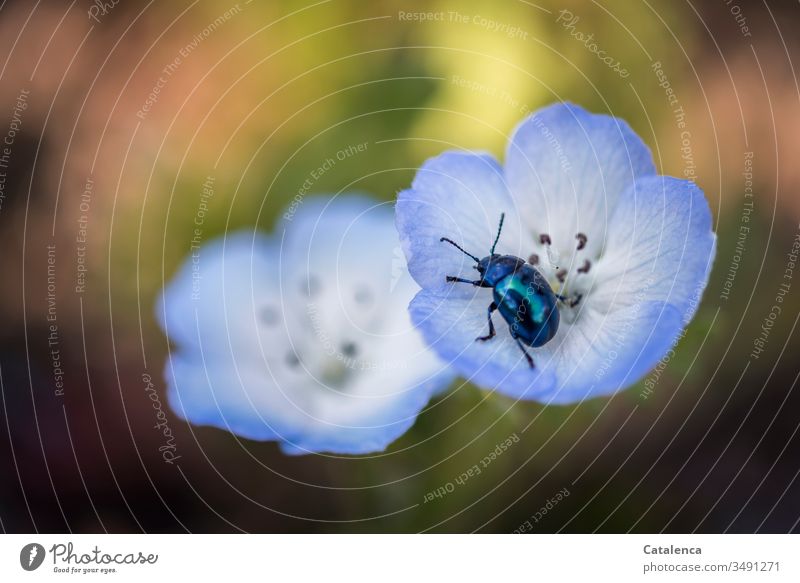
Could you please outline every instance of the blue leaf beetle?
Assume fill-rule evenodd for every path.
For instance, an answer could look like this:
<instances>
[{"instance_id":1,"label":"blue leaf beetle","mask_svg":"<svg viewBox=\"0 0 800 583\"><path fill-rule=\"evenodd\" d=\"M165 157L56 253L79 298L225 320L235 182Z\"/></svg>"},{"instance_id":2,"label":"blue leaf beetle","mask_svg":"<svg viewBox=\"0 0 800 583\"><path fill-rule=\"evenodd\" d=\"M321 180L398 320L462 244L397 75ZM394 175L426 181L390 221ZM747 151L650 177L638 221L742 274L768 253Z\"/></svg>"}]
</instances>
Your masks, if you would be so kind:
<instances>
[{"instance_id":1,"label":"blue leaf beetle","mask_svg":"<svg viewBox=\"0 0 800 583\"><path fill-rule=\"evenodd\" d=\"M502 213L497 233L489 255L481 259L466 251L451 239L443 237L439 241L449 243L476 262L475 268L481 276L478 280L470 280L452 276L446 276L446 281L466 283L479 287L493 288L493 302L488 306L487 315L489 330L488 335L476 337L476 341L488 341L496 335L492 317L493 311L498 310L508 324L510 333L523 353L530 367L535 368L533 359L528 353L524 346L537 347L542 346L554 337L559 327L559 312L556 300L566 302L570 307L577 305L581 298L568 299L555 293L546 278L534 267L521 258L511 255L497 255L495 251L502 229L505 215ZM542 235L542 242L549 242L549 237Z\"/></svg>"}]
</instances>

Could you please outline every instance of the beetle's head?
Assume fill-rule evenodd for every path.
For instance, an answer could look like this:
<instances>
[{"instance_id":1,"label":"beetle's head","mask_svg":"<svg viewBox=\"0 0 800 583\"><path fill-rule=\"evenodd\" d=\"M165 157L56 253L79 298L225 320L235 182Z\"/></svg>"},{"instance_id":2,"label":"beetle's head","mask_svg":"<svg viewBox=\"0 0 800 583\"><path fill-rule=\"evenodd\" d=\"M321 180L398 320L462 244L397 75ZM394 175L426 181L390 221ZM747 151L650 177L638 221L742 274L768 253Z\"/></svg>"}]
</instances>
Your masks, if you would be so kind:
<instances>
[{"instance_id":1,"label":"beetle's head","mask_svg":"<svg viewBox=\"0 0 800 583\"><path fill-rule=\"evenodd\" d=\"M474 267L481 276L481 282L487 286L493 287L496 281L505 275L519 268L519 263L524 264L524 261L512 256L495 254L495 249L498 243L504 220L505 214L501 213L500 221L497 233L489 255L481 259L465 250L454 241L446 237L441 237L439 242L446 242L453 246L472 259L477 263Z\"/></svg>"},{"instance_id":2,"label":"beetle's head","mask_svg":"<svg viewBox=\"0 0 800 583\"><path fill-rule=\"evenodd\" d=\"M478 261L475 269L480 273L482 282L489 287L494 287L498 281L510 274L515 272L525 265L525 261L517 257L509 255L492 254Z\"/></svg>"}]
</instances>

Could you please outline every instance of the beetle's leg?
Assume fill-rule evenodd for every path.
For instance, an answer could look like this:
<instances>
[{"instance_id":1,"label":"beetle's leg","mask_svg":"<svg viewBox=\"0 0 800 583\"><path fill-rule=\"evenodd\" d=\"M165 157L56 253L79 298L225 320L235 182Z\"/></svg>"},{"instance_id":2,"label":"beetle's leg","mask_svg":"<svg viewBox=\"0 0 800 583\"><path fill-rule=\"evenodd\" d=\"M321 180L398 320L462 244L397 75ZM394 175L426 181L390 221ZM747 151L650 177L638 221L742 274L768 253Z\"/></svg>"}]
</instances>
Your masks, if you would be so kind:
<instances>
[{"instance_id":1,"label":"beetle's leg","mask_svg":"<svg viewBox=\"0 0 800 583\"><path fill-rule=\"evenodd\" d=\"M489 327L489 334L485 336L480 336L476 338L476 341L486 341L494 337L496 334L495 328L492 319L492 314L497 308L496 302L492 302L489 306L487 312L487 316Z\"/></svg>"},{"instance_id":2,"label":"beetle's leg","mask_svg":"<svg viewBox=\"0 0 800 583\"><path fill-rule=\"evenodd\" d=\"M519 339L520 338L515 338L515 340L517 344L523 353L531 369L535 368L534 362L532 358L528 353L526 349L522 343Z\"/></svg>"},{"instance_id":3,"label":"beetle's leg","mask_svg":"<svg viewBox=\"0 0 800 583\"><path fill-rule=\"evenodd\" d=\"M446 276L446 282L454 282L467 283L476 286L481 286L482 282L479 280L469 280L452 276Z\"/></svg>"}]
</instances>

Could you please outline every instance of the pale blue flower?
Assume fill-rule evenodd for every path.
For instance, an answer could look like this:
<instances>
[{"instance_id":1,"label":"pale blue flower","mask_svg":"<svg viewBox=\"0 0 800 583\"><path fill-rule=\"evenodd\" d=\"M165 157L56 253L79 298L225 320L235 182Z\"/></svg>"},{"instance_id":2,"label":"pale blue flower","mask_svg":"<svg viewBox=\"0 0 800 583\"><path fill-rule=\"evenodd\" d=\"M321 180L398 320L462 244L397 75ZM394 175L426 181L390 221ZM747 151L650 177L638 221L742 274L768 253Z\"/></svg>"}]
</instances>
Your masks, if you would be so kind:
<instances>
[{"instance_id":1,"label":"pale blue flower","mask_svg":"<svg viewBox=\"0 0 800 583\"><path fill-rule=\"evenodd\" d=\"M325 452L355 454L382 451L409 428L434 393L453 380L445 365L428 349L410 321L407 305L419 288L407 272L394 225L392 209L364 197L352 195L335 198L307 198L286 213L274 236L242 231L209 243L187 260L158 302L157 315L165 334L176 344L165 369L170 406L181 416L194 424L216 426L250 439L278 441L286 453Z\"/></svg>"},{"instance_id":2,"label":"pale blue flower","mask_svg":"<svg viewBox=\"0 0 800 583\"><path fill-rule=\"evenodd\" d=\"M708 204L701 190L693 182L657 175L649 149L624 121L613 117L591 114L576 105L558 104L543 109L523 121L512 134L503 167L487 153L447 152L426 162L418 172L411 188L398 195L396 222L412 276L424 288L409 305L412 318L430 345L462 374L477 384L519 398L562 404L613 392L633 384L657 364L693 317L709 275L715 251L715 241ZM536 264L555 292L578 304L573 307L559 301L560 326L554 338L539 348L527 348L536 365L531 369L498 312L493 313L498 336L482 343L476 337L488 334L487 308L492 301L492 290L446 281L446 275L476 280L473 260L439 239L446 236L477 257L488 256L502 212L506 218L496 252L517 256Z\"/></svg>"}]
</instances>

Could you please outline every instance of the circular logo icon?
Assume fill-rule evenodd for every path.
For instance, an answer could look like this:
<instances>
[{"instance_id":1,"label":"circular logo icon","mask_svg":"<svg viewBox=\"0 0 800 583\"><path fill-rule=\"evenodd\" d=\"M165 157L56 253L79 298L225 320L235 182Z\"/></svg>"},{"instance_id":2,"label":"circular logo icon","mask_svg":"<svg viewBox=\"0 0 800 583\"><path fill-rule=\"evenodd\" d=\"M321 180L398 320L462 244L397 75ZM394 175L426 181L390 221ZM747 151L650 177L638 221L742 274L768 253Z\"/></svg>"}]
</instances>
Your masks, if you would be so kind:
<instances>
[{"instance_id":1,"label":"circular logo icon","mask_svg":"<svg viewBox=\"0 0 800 583\"><path fill-rule=\"evenodd\" d=\"M27 571L33 571L40 567L45 558L45 550L43 546L37 543L30 543L23 547L20 553L20 563L23 569Z\"/></svg>"}]
</instances>

